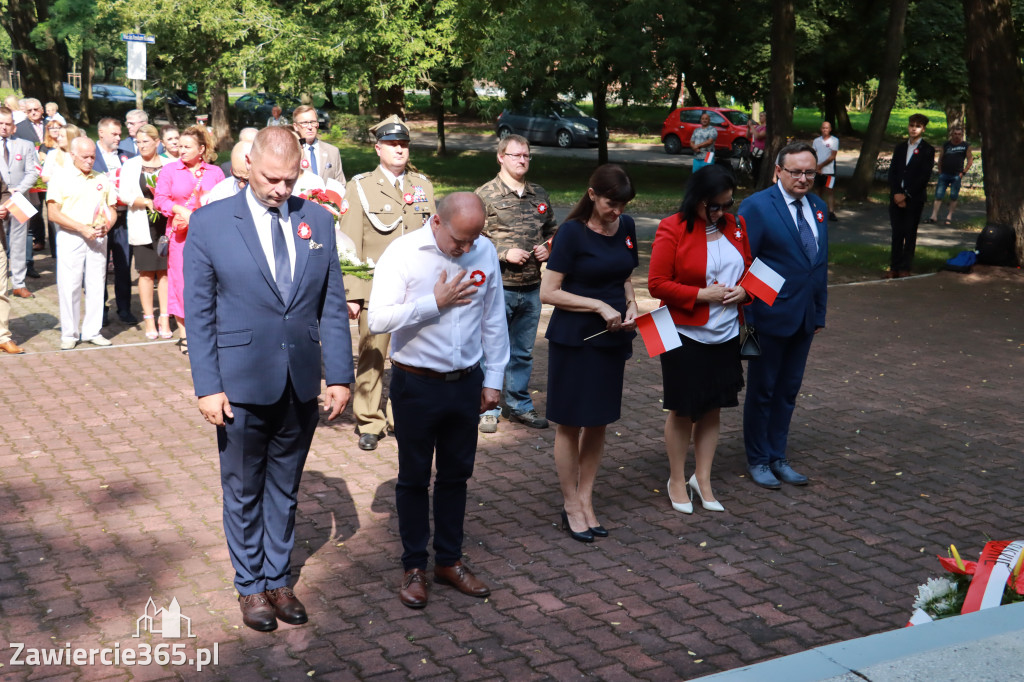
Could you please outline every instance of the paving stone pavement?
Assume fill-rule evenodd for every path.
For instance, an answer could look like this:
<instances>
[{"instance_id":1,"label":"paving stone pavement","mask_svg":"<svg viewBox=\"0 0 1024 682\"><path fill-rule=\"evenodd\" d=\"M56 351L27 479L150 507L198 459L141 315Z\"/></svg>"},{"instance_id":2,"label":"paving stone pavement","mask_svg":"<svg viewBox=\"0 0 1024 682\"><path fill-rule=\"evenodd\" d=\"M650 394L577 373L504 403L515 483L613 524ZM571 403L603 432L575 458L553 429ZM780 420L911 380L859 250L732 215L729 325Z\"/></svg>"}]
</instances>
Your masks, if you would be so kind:
<instances>
[{"instance_id":1,"label":"paving stone pavement","mask_svg":"<svg viewBox=\"0 0 1024 682\"><path fill-rule=\"evenodd\" d=\"M1021 272L981 267L970 276L942 275L830 288L828 327L814 343L790 438L791 461L812 478L809 487L766 491L746 479L738 409L725 410L712 483L727 512L673 513L663 488L669 472L663 449L660 364L646 356L639 341L628 367L623 419L609 428L595 506L611 537L585 546L558 531L559 494L552 459L553 430L539 431L502 421L497 434L481 436L466 523L465 560L494 590L487 601L434 585L427 609L414 612L399 605L400 549L394 503L396 452L392 437L370 454L358 450L350 416L317 429L300 492L295 556L296 594L309 606L310 623L261 635L241 625L223 533L214 431L199 418L186 361L170 343L142 343L141 330L114 326L113 348L57 352L52 261L42 261L37 299L13 301L14 335L31 353L1 358L0 505L0 676L3 680L180 679L376 679L529 680L538 679L667 680L688 679L905 625L918 584L940 573L935 557L951 542L971 557L987 540L1021 537L1022 425L1018 366L1024 347ZM199 674L193 666L15 665L13 642L37 649L116 647L121 652L182 642L185 659L216 645L219 660ZM159 608L176 599L195 638L170 639L135 629L150 597ZM543 411L546 342L536 346L535 399Z\"/></svg>"}]
</instances>

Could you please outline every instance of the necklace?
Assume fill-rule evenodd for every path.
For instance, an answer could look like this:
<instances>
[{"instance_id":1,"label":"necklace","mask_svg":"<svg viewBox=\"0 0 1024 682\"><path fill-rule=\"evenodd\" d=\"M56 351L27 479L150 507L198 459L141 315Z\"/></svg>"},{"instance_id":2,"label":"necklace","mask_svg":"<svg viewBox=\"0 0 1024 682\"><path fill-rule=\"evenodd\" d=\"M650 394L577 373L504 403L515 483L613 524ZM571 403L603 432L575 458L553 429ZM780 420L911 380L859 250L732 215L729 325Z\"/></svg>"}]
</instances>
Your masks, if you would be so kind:
<instances>
[{"instance_id":1,"label":"necklace","mask_svg":"<svg viewBox=\"0 0 1024 682\"><path fill-rule=\"evenodd\" d=\"M707 243L708 255L712 260L713 268L711 273L713 280L712 284L718 284L717 274L721 274L721 237ZM712 252L711 245L715 244L717 256ZM708 228L708 235L712 234L712 228ZM717 227L713 229L717 232Z\"/></svg>"},{"instance_id":2,"label":"necklace","mask_svg":"<svg viewBox=\"0 0 1024 682\"><path fill-rule=\"evenodd\" d=\"M595 223L592 218L585 223L589 229L603 236L613 236L617 231L617 225L614 224L607 227L599 221Z\"/></svg>"}]
</instances>

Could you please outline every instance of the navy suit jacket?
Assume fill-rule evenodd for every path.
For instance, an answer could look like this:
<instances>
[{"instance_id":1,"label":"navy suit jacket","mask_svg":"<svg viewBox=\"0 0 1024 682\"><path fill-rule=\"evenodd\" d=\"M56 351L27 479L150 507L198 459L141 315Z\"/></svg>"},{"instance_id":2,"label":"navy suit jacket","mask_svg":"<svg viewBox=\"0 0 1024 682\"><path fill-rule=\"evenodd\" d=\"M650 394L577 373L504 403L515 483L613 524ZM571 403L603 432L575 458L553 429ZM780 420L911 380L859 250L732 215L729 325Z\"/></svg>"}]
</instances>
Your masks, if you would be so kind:
<instances>
[{"instance_id":1,"label":"navy suit jacket","mask_svg":"<svg viewBox=\"0 0 1024 682\"><path fill-rule=\"evenodd\" d=\"M808 193L805 197L810 203L818 231L818 251L813 261L807 257L791 212L779 187L775 185L752 195L743 201L738 213L745 219L752 257L760 259L786 279L772 307L757 299L744 310L745 319L754 325L760 333L781 337L790 336L802 330L808 334L825 325L827 290L827 265L828 249L827 226L828 212L826 204L815 195Z\"/></svg>"},{"instance_id":2,"label":"navy suit jacket","mask_svg":"<svg viewBox=\"0 0 1024 682\"><path fill-rule=\"evenodd\" d=\"M295 249L293 284L288 301L282 299L258 237L244 191L201 208L192 215L183 255L185 311L189 332L189 357L196 396L200 397L225 391L230 402L263 405L275 403L283 394L289 378L300 401L313 400L321 391L321 353L328 385L353 383L354 377L349 321L331 214L315 204L292 196L288 204ZM301 223L309 224L312 234L308 240L297 234Z\"/></svg>"}]
</instances>

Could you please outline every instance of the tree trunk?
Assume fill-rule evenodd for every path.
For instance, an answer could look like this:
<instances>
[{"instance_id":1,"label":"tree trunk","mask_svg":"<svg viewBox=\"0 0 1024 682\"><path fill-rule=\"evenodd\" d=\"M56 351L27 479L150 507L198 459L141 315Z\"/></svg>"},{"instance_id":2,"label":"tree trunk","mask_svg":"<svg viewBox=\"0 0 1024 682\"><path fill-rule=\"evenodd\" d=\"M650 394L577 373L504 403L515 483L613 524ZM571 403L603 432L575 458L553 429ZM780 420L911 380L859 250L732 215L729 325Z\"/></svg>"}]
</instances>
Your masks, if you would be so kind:
<instances>
[{"instance_id":1,"label":"tree trunk","mask_svg":"<svg viewBox=\"0 0 1024 682\"><path fill-rule=\"evenodd\" d=\"M846 199L860 201L866 200L874 179L875 167L890 114L898 93L900 74L900 65L903 45L905 20L909 0L892 0L887 26L882 66L877 94L852 181L849 185Z\"/></svg>"},{"instance_id":2,"label":"tree trunk","mask_svg":"<svg viewBox=\"0 0 1024 682\"><path fill-rule=\"evenodd\" d=\"M608 158L607 121L607 94L608 86L603 80L599 80L595 85L592 95L593 99L594 117L598 123L598 164L600 165L608 163Z\"/></svg>"},{"instance_id":3,"label":"tree trunk","mask_svg":"<svg viewBox=\"0 0 1024 682\"><path fill-rule=\"evenodd\" d=\"M400 85L394 85L387 88L378 88L377 93L377 107L380 118L383 119L393 114L397 115L403 119L405 118L404 105L404 88Z\"/></svg>"},{"instance_id":4,"label":"tree trunk","mask_svg":"<svg viewBox=\"0 0 1024 682\"><path fill-rule=\"evenodd\" d=\"M210 124L213 129L214 138L218 151L223 151L231 148L233 144L228 113L228 91L227 82L219 79L210 90Z\"/></svg>"},{"instance_id":5,"label":"tree trunk","mask_svg":"<svg viewBox=\"0 0 1024 682\"><path fill-rule=\"evenodd\" d=\"M443 87L439 84L435 82L430 87L430 93L431 107L435 113L437 134L437 144L436 151L439 156L446 156L445 123L444 117L445 111L443 92Z\"/></svg>"},{"instance_id":6,"label":"tree trunk","mask_svg":"<svg viewBox=\"0 0 1024 682\"><path fill-rule=\"evenodd\" d=\"M761 165L761 172L756 184L757 189L762 189L771 184L778 152L787 144L792 125L795 54L795 36L796 28L794 0L773 0L773 9L771 31L771 45L770 90L766 105L767 113L767 134L764 160Z\"/></svg>"},{"instance_id":7,"label":"tree trunk","mask_svg":"<svg viewBox=\"0 0 1024 682\"><path fill-rule=\"evenodd\" d=\"M706 74L702 74L698 79L698 84L702 93L704 102L710 107L719 107L716 89L711 79Z\"/></svg>"},{"instance_id":8,"label":"tree trunk","mask_svg":"<svg viewBox=\"0 0 1024 682\"><path fill-rule=\"evenodd\" d=\"M700 94L697 90L693 81L687 81L685 84L686 90L690 100L687 106L703 106L704 102Z\"/></svg>"},{"instance_id":9,"label":"tree trunk","mask_svg":"<svg viewBox=\"0 0 1024 682\"><path fill-rule=\"evenodd\" d=\"M336 108L333 96L333 89L332 74L330 69L324 69L323 73L325 100L325 106L331 108Z\"/></svg>"},{"instance_id":10,"label":"tree trunk","mask_svg":"<svg viewBox=\"0 0 1024 682\"><path fill-rule=\"evenodd\" d=\"M11 40L13 51L20 59L24 70L21 79L23 97L35 97L44 103L51 100L56 101L62 111L68 111L62 88L60 55L54 38L48 29L37 31L38 26L49 21L48 2L30 2L23 0L8 0L5 12L0 13L0 23L7 32ZM43 43L43 47L37 47L37 42ZM37 35L30 35L35 31Z\"/></svg>"},{"instance_id":11,"label":"tree trunk","mask_svg":"<svg viewBox=\"0 0 1024 682\"><path fill-rule=\"evenodd\" d=\"M680 72L677 77L675 87L673 88L671 108L673 110L680 106L679 103L683 85L684 74Z\"/></svg>"},{"instance_id":12,"label":"tree trunk","mask_svg":"<svg viewBox=\"0 0 1024 682\"><path fill-rule=\"evenodd\" d=\"M965 121L965 114L966 108L964 104L960 103L953 104L948 102L944 107L946 122L947 133L955 127L964 127Z\"/></svg>"},{"instance_id":13,"label":"tree trunk","mask_svg":"<svg viewBox=\"0 0 1024 682\"><path fill-rule=\"evenodd\" d=\"M79 106L79 119L87 126L93 123L90 114L92 98L92 85L94 77L95 67L95 53L93 49L83 49L82 58L81 85L81 94Z\"/></svg>"},{"instance_id":14,"label":"tree trunk","mask_svg":"<svg viewBox=\"0 0 1024 682\"><path fill-rule=\"evenodd\" d=\"M854 135L854 130L851 123L846 105L846 102L849 101L849 93L844 90L840 90L836 115L837 135Z\"/></svg>"},{"instance_id":15,"label":"tree trunk","mask_svg":"<svg viewBox=\"0 0 1024 682\"><path fill-rule=\"evenodd\" d=\"M833 81L827 80L822 90L824 101L824 112L823 121L829 121L838 135L837 121L840 104L839 85Z\"/></svg>"},{"instance_id":16,"label":"tree trunk","mask_svg":"<svg viewBox=\"0 0 1024 682\"><path fill-rule=\"evenodd\" d=\"M365 78L360 77L357 86L357 100L358 114L361 116L366 116L370 114L370 92Z\"/></svg>"},{"instance_id":17,"label":"tree trunk","mask_svg":"<svg viewBox=\"0 0 1024 682\"><path fill-rule=\"evenodd\" d=\"M982 138L983 178L988 224L1011 226L1016 235L1016 259L1019 264L1024 258L1024 185L1019 181L1024 175L1024 156L1019 152L1024 144L1024 133L1019 124L1020 113L1024 107L1024 87L1018 57L1018 47L1012 21L1012 0L963 0L966 35L971 36L966 49L969 88L977 119L977 129Z\"/></svg>"}]
</instances>

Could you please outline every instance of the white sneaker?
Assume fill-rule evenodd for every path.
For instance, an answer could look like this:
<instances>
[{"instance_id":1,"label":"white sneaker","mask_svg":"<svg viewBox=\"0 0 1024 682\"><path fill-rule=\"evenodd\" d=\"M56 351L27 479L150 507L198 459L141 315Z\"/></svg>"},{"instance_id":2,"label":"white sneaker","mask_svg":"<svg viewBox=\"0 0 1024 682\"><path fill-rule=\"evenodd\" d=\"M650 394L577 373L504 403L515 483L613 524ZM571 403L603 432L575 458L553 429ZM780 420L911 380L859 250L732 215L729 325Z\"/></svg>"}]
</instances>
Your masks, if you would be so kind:
<instances>
[{"instance_id":1,"label":"white sneaker","mask_svg":"<svg viewBox=\"0 0 1024 682\"><path fill-rule=\"evenodd\" d=\"M494 415L488 414L484 414L480 416L479 425L479 431L482 433L495 433L497 430L498 418Z\"/></svg>"},{"instance_id":2,"label":"white sneaker","mask_svg":"<svg viewBox=\"0 0 1024 682\"><path fill-rule=\"evenodd\" d=\"M88 340L88 342L94 345L103 347L112 345L112 342L101 335L98 335Z\"/></svg>"},{"instance_id":3,"label":"white sneaker","mask_svg":"<svg viewBox=\"0 0 1024 682\"><path fill-rule=\"evenodd\" d=\"M62 338L61 341L60 348L62 351L67 350L71 350L75 348L79 340L72 338Z\"/></svg>"}]
</instances>

